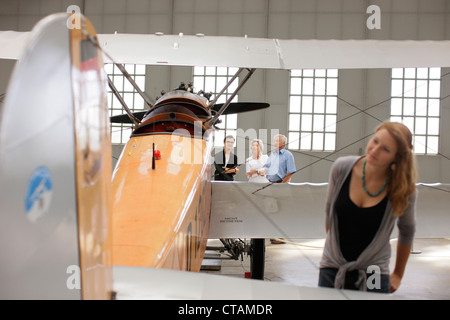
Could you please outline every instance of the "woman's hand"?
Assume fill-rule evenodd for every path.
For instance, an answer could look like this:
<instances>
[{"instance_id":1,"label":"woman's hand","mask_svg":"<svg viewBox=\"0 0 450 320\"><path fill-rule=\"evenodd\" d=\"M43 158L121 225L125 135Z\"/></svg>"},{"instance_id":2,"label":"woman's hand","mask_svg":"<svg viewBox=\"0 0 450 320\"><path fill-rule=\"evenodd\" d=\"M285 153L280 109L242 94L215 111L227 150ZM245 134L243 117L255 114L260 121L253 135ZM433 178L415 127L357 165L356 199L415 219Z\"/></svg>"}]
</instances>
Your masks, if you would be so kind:
<instances>
[{"instance_id":1,"label":"woman's hand","mask_svg":"<svg viewBox=\"0 0 450 320\"><path fill-rule=\"evenodd\" d=\"M394 273L393 272L390 276L390 293L393 293L398 290L399 287L401 283L401 277Z\"/></svg>"},{"instance_id":2,"label":"woman's hand","mask_svg":"<svg viewBox=\"0 0 450 320\"><path fill-rule=\"evenodd\" d=\"M258 170L254 169L248 172L246 172L247 177L250 178L256 173L258 172L256 171Z\"/></svg>"},{"instance_id":3,"label":"woman's hand","mask_svg":"<svg viewBox=\"0 0 450 320\"><path fill-rule=\"evenodd\" d=\"M395 266L393 271L390 277L390 293L396 292L399 287L404 273L408 258L411 252L412 246L406 246L398 242L397 245L397 253Z\"/></svg>"}]
</instances>

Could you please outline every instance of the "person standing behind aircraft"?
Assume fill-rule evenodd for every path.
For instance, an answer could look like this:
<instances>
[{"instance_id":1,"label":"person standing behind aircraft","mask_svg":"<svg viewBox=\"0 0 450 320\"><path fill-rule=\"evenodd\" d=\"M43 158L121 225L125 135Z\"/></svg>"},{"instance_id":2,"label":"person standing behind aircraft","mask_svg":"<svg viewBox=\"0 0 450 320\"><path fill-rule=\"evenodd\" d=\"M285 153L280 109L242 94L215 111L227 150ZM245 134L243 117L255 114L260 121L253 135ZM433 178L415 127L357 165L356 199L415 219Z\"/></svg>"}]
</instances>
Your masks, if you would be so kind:
<instances>
[{"instance_id":1,"label":"person standing behind aircraft","mask_svg":"<svg viewBox=\"0 0 450 320\"><path fill-rule=\"evenodd\" d=\"M287 137L279 134L274 136L273 146L273 150L270 155L269 158L264 167L263 173L265 173L268 180L273 183L285 183L289 182L292 176L296 171L296 169L294 157L291 152L285 149L287 141ZM284 244L283 239L270 239L272 244Z\"/></svg>"},{"instance_id":2,"label":"person standing behind aircraft","mask_svg":"<svg viewBox=\"0 0 450 320\"><path fill-rule=\"evenodd\" d=\"M286 144L287 140L286 136L279 134L274 136L273 145L273 150L270 155L264 167L264 173L269 181L275 183L284 183L289 182L292 176L296 171L295 161L293 154L289 151L285 149Z\"/></svg>"},{"instance_id":3,"label":"person standing behind aircraft","mask_svg":"<svg viewBox=\"0 0 450 320\"><path fill-rule=\"evenodd\" d=\"M215 180L224 181L234 181L234 175L238 173L239 169L237 168L238 164L238 159L236 155L232 152L235 140L233 136L229 135L224 138L224 147L223 151L216 153L214 157L215 171Z\"/></svg>"},{"instance_id":4,"label":"person standing behind aircraft","mask_svg":"<svg viewBox=\"0 0 450 320\"><path fill-rule=\"evenodd\" d=\"M252 156L247 159L246 164L246 174L249 179L249 182L260 183L267 183L269 182L266 178L263 172L264 166L268 159L268 156L263 154L264 148L263 142L259 139L253 139L251 143L251 148Z\"/></svg>"},{"instance_id":5,"label":"person standing behind aircraft","mask_svg":"<svg viewBox=\"0 0 450 320\"><path fill-rule=\"evenodd\" d=\"M395 292L400 284L412 246L415 230L416 183L417 177L416 161L413 153L412 134L404 124L392 122L385 122L376 129L375 134L368 143L365 156L349 156L338 158L331 168L326 203L326 226L327 236L320 267L319 286L388 293ZM390 235L396 223L399 231L396 260L393 272L389 276L389 269L391 252Z\"/></svg>"}]
</instances>

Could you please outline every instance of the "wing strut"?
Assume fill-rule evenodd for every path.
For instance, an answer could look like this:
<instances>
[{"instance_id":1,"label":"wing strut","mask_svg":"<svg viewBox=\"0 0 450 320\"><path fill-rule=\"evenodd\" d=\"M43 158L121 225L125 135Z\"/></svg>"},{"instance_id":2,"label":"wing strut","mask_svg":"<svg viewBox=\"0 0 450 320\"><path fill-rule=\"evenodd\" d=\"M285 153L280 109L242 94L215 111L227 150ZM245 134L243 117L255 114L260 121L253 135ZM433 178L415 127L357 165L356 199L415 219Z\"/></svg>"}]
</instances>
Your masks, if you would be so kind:
<instances>
[{"instance_id":1,"label":"wing strut","mask_svg":"<svg viewBox=\"0 0 450 320\"><path fill-rule=\"evenodd\" d=\"M219 98L225 91L235 80L240 74L243 70L243 68L240 68L235 74L228 82L224 87L216 96L213 101L209 104L209 108L213 108L214 104L215 105Z\"/></svg>"},{"instance_id":2,"label":"wing strut","mask_svg":"<svg viewBox=\"0 0 450 320\"><path fill-rule=\"evenodd\" d=\"M153 102L151 102L149 97L142 91L136 83L123 66L123 65L114 62L114 65L119 68L119 69L122 73L127 79L130 83L136 90L144 100L150 108L150 110L153 106Z\"/></svg>"},{"instance_id":3,"label":"wing strut","mask_svg":"<svg viewBox=\"0 0 450 320\"><path fill-rule=\"evenodd\" d=\"M110 87L113 93L119 101L126 112L130 119L135 126L139 125L140 121L137 117L136 118L128 107L123 99L117 90L115 86L109 76L107 76L108 80L109 87Z\"/></svg>"},{"instance_id":4,"label":"wing strut","mask_svg":"<svg viewBox=\"0 0 450 320\"><path fill-rule=\"evenodd\" d=\"M246 76L242 82L238 86L219 110L215 115L208 123L209 127L213 126L229 105L236 95L249 79L252 76L256 69L254 68L252 69L248 69L247 68L248 72ZM225 91L234 81L244 69L245 68L240 68L237 73L233 76L227 84L215 98L210 104L210 107L212 107L218 99Z\"/></svg>"},{"instance_id":5,"label":"wing strut","mask_svg":"<svg viewBox=\"0 0 450 320\"><path fill-rule=\"evenodd\" d=\"M136 90L143 99L150 109L153 107L153 103L150 99L139 87L126 70L121 64L115 62L113 58L102 48L98 42L97 38L90 35L83 30L83 34L102 52L110 59L113 63L122 73L125 77ZM109 86L122 105L131 120L135 125L139 125L140 119L134 116L130 109L126 105L126 104L120 94L115 87L108 75L108 82Z\"/></svg>"}]
</instances>

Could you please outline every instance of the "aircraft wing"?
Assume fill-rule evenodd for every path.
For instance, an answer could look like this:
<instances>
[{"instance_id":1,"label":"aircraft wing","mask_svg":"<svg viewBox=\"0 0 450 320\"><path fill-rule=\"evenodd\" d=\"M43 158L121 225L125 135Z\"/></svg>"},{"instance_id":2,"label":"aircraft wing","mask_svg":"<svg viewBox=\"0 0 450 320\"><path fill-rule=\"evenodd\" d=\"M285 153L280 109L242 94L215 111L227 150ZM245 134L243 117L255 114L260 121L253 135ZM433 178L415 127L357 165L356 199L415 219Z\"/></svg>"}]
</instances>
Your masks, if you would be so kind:
<instances>
[{"instance_id":1,"label":"aircraft wing","mask_svg":"<svg viewBox=\"0 0 450 320\"><path fill-rule=\"evenodd\" d=\"M212 198L210 232L209 238L213 239L228 238L286 238L297 239L301 238L322 239L326 237L325 228L325 203L328 184L298 183L275 184L256 192L255 191L267 185L258 183L212 181ZM450 191L450 184L428 184L418 183L418 195L416 207L416 238L450 238L450 217L447 213L450 202L448 195ZM398 237L398 229L394 228L391 238Z\"/></svg>"},{"instance_id":2,"label":"aircraft wing","mask_svg":"<svg viewBox=\"0 0 450 320\"><path fill-rule=\"evenodd\" d=\"M117 63L124 63L156 65L195 66L218 66L275 69L331 68L381 68L404 67L450 67L450 41L370 40L289 40L241 37L177 35L135 34L119 34L99 34L98 38L101 46ZM7 59L19 59L28 37L28 32L0 31L0 58ZM104 56L104 62L110 62L109 57Z\"/></svg>"},{"instance_id":3,"label":"aircraft wing","mask_svg":"<svg viewBox=\"0 0 450 320\"><path fill-rule=\"evenodd\" d=\"M202 273L183 272L174 270L137 267L114 266L114 288L117 300L222 300L226 301L247 300L323 300L370 300L379 299L383 300L392 299L406 299L400 296L349 290L337 290L332 288L304 287L289 285L275 282L255 280ZM218 309L217 313L223 311Z\"/></svg>"},{"instance_id":4,"label":"aircraft wing","mask_svg":"<svg viewBox=\"0 0 450 320\"><path fill-rule=\"evenodd\" d=\"M273 184L262 190L254 192L267 184L256 183L212 181L212 199L210 233L210 239L225 238L325 238L325 204L327 184L319 184L303 183Z\"/></svg>"},{"instance_id":5,"label":"aircraft wing","mask_svg":"<svg viewBox=\"0 0 450 320\"><path fill-rule=\"evenodd\" d=\"M450 66L448 57L450 53L450 41L409 41L373 40L290 40L238 37L211 36L163 35L114 34L98 35L102 46L117 61L121 63L191 66L222 66L273 69L334 68L381 68L404 67L443 67Z\"/></svg>"},{"instance_id":6,"label":"aircraft wing","mask_svg":"<svg viewBox=\"0 0 450 320\"><path fill-rule=\"evenodd\" d=\"M31 32L4 31L0 31L0 59L8 59L17 60L21 58L28 43L30 39Z\"/></svg>"}]
</instances>

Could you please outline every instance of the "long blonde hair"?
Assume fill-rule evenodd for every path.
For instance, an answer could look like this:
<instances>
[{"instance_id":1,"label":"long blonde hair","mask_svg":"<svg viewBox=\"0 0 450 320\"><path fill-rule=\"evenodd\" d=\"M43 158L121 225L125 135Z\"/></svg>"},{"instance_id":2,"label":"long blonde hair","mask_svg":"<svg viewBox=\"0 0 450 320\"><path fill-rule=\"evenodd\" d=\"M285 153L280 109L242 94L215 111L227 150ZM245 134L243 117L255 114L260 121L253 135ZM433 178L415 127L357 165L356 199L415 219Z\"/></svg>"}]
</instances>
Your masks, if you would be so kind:
<instances>
[{"instance_id":1,"label":"long blonde hair","mask_svg":"<svg viewBox=\"0 0 450 320\"><path fill-rule=\"evenodd\" d=\"M386 129L395 140L398 148L395 160L394 161L389 170L390 177L387 191L394 210L394 216L401 216L407 207L409 198L416 190L417 174L417 169L415 156L413 152L412 137L413 137L411 131L403 124L396 122L389 122L387 121L378 126L376 130Z\"/></svg>"}]
</instances>

